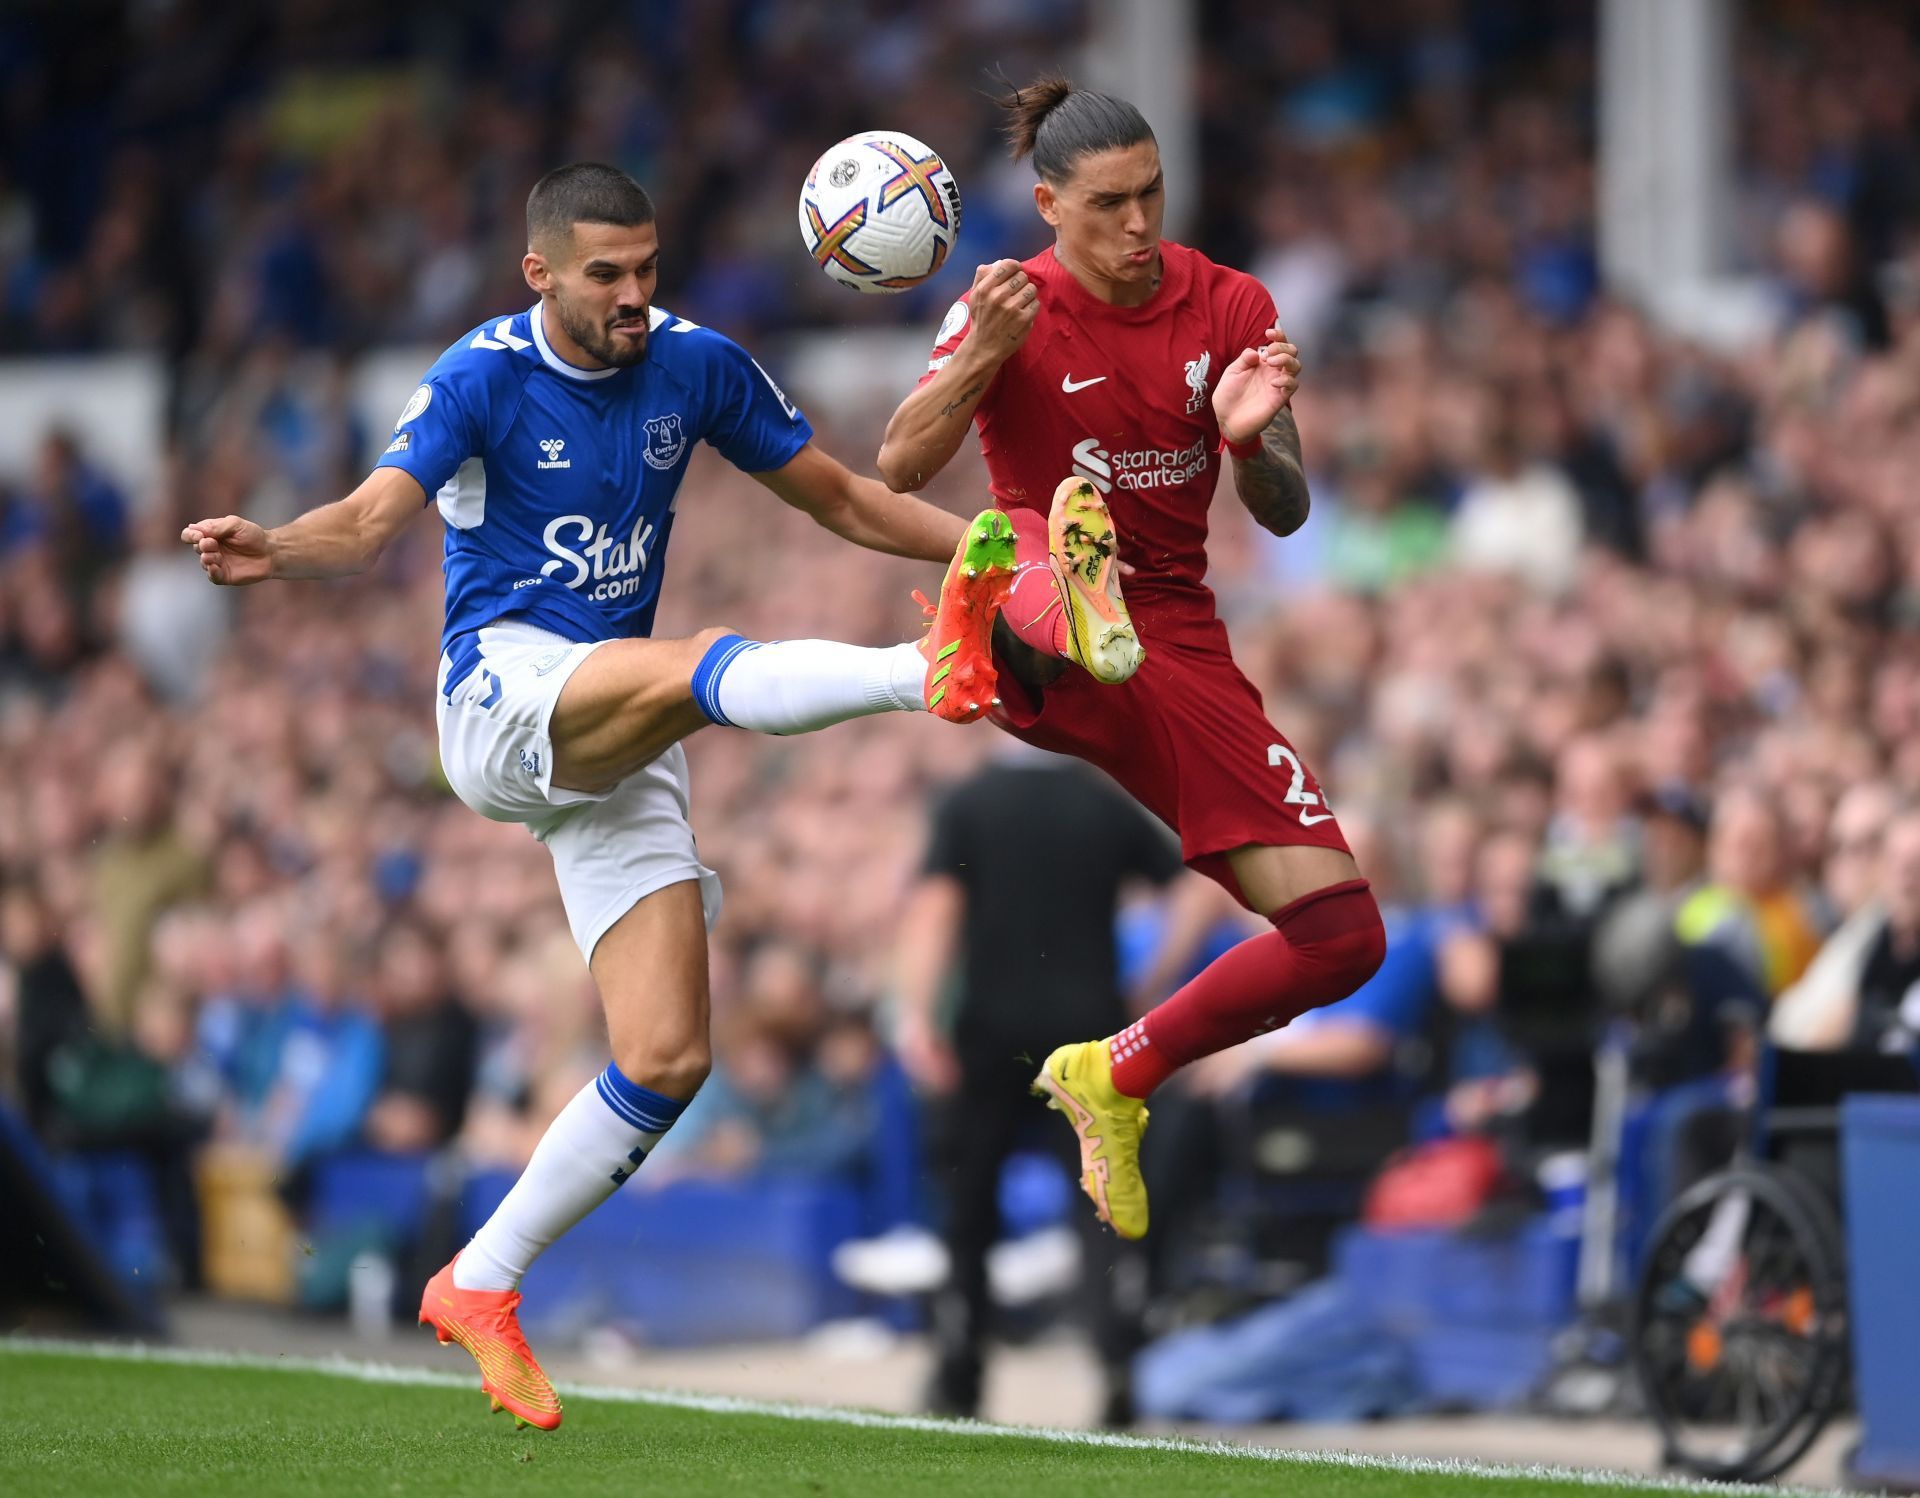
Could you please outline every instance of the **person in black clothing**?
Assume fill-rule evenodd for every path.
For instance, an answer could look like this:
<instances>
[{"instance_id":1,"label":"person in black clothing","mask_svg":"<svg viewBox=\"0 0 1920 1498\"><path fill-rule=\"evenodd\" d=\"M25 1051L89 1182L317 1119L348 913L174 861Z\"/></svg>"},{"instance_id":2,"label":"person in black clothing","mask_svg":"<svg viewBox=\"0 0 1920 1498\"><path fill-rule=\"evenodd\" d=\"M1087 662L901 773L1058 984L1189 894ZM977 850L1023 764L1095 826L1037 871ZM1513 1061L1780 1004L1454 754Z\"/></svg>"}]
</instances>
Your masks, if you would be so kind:
<instances>
[{"instance_id":1,"label":"person in black clothing","mask_svg":"<svg viewBox=\"0 0 1920 1498\"><path fill-rule=\"evenodd\" d=\"M478 1053L478 1023L451 990L447 969L438 946L418 927L404 920L390 928L381 940L375 983L380 1002L385 1058L380 1092L369 1112L366 1127L367 1140L377 1148L399 1152L431 1151L449 1143L459 1132L474 1085Z\"/></svg>"},{"instance_id":2,"label":"person in black clothing","mask_svg":"<svg viewBox=\"0 0 1920 1498\"><path fill-rule=\"evenodd\" d=\"M84 1044L92 1029L86 998L66 951L53 933L47 911L35 888L20 883L0 891L0 961L12 970L15 989L16 1024L13 1045L20 1098L28 1126L44 1140L52 1137L57 1127L58 1097L54 1079L55 1059L62 1051Z\"/></svg>"},{"instance_id":3,"label":"person in black clothing","mask_svg":"<svg viewBox=\"0 0 1920 1498\"><path fill-rule=\"evenodd\" d=\"M1048 1126L1028 1090L1036 1062L1056 1046L1089 1034L1112 1034L1128 1022L1119 988L1113 924L1122 887L1132 879L1168 883L1183 867L1170 835L1099 774L1072 760L1021 747L957 786L935 812L929 849L901 934L899 1046L903 1063L919 1087L942 1103L950 1281L936 1298L934 1319L938 1361L929 1402L940 1413L972 1415L979 1405L989 1304L985 1258L999 1235L998 1184L1003 1163L1031 1134L1038 1147L1056 1151L1075 1177L1081 1166L1068 1133ZM1106 1423L1128 1423L1132 1414L1126 1367L1137 1342L1145 1272L1088 1213L1073 1213L1083 1232L1083 1270L1097 1347L1107 1374ZM949 977L958 979L949 1038L935 1014Z\"/></svg>"},{"instance_id":4,"label":"person in black clothing","mask_svg":"<svg viewBox=\"0 0 1920 1498\"><path fill-rule=\"evenodd\" d=\"M440 948L419 925L403 917L384 932L376 954L374 988L382 1030L384 1060L379 1091L364 1121L365 1142L374 1148L399 1154L426 1154L440 1151L458 1137L476 1086L480 1051L480 1025L453 989L449 966ZM394 1313L403 1315L429 1277L464 1241L458 1214L458 1173L431 1172L432 1204L414 1243L386 1245L410 1267L395 1286Z\"/></svg>"}]
</instances>

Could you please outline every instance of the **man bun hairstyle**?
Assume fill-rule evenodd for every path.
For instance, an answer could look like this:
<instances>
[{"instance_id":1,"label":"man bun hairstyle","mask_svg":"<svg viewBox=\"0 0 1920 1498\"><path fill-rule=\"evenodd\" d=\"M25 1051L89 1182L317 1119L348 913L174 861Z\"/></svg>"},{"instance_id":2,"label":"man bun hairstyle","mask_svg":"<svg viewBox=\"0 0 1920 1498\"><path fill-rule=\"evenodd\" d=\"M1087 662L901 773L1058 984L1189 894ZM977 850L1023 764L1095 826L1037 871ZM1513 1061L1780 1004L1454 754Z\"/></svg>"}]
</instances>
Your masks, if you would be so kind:
<instances>
[{"instance_id":1,"label":"man bun hairstyle","mask_svg":"<svg viewBox=\"0 0 1920 1498\"><path fill-rule=\"evenodd\" d=\"M570 239L573 224L584 222L634 227L655 222L653 201L636 180L616 167L594 162L576 162L552 170L539 179L528 196L526 208L528 244L532 248Z\"/></svg>"},{"instance_id":2,"label":"man bun hairstyle","mask_svg":"<svg viewBox=\"0 0 1920 1498\"><path fill-rule=\"evenodd\" d=\"M1078 88L1067 78L1056 73L1044 75L997 100L1006 114L1005 131L1015 161L1031 156L1039 176L1056 185L1068 180L1079 157L1156 139L1140 110L1127 101L1106 94Z\"/></svg>"}]
</instances>

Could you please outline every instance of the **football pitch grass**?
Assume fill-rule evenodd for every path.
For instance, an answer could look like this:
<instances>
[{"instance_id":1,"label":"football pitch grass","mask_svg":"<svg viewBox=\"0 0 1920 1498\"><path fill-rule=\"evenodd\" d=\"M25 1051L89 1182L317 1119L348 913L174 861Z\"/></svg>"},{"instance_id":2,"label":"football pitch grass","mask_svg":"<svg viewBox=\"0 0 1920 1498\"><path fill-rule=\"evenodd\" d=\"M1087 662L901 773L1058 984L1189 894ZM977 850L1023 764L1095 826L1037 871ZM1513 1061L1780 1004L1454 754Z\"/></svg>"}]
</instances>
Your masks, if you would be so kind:
<instances>
[{"instance_id":1,"label":"football pitch grass","mask_svg":"<svg viewBox=\"0 0 1920 1498\"><path fill-rule=\"evenodd\" d=\"M1269 1451L1175 1439L1040 1431L632 1390L563 1389L567 1422L557 1434L515 1429L504 1415L489 1416L475 1377L353 1364L288 1364L272 1359L0 1340L0 1491L26 1498L59 1495L159 1498L163 1495L449 1495L558 1495L711 1494L898 1495L1136 1494L1149 1498L1183 1495L1425 1495L1632 1494L1685 1491L1690 1485L1608 1476Z\"/></svg>"}]
</instances>

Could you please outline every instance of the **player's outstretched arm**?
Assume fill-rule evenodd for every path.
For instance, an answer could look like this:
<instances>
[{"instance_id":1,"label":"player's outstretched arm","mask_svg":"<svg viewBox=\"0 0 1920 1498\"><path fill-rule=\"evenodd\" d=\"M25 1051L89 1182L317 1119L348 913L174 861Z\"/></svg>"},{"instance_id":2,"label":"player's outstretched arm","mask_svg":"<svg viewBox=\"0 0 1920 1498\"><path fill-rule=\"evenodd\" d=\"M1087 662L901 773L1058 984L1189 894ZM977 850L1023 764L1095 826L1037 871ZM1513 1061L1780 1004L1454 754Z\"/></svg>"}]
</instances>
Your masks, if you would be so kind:
<instances>
[{"instance_id":1,"label":"player's outstretched arm","mask_svg":"<svg viewBox=\"0 0 1920 1498\"><path fill-rule=\"evenodd\" d=\"M787 464L776 470L751 475L786 503L807 514L831 532L858 545L887 554L938 562L950 559L968 527L965 520L918 499L893 492L876 481L855 474L813 442L808 442Z\"/></svg>"},{"instance_id":2,"label":"player's outstretched arm","mask_svg":"<svg viewBox=\"0 0 1920 1498\"><path fill-rule=\"evenodd\" d=\"M1299 431L1289 406L1301 372L1298 352L1277 326L1266 330L1267 343L1261 348L1244 350L1223 373L1212 400L1220 431L1232 452L1236 491L1260 526L1279 536L1290 535L1306 522L1311 500L1302 460Z\"/></svg>"},{"instance_id":3,"label":"player's outstretched arm","mask_svg":"<svg viewBox=\"0 0 1920 1498\"><path fill-rule=\"evenodd\" d=\"M957 453L980 402L1002 364L1024 343L1038 313L1038 292L1016 260L1002 260L978 269L968 301L971 326L945 366L906 398L889 421L876 466L889 488L898 494L919 490Z\"/></svg>"},{"instance_id":4,"label":"player's outstretched arm","mask_svg":"<svg viewBox=\"0 0 1920 1498\"><path fill-rule=\"evenodd\" d=\"M183 528L181 540L196 549L202 568L216 585L239 586L276 578L326 578L352 574L368 569L407 521L423 507L426 495L419 482L400 468L378 467L347 497L303 514L286 525L270 530L236 515L199 520Z\"/></svg>"}]
</instances>

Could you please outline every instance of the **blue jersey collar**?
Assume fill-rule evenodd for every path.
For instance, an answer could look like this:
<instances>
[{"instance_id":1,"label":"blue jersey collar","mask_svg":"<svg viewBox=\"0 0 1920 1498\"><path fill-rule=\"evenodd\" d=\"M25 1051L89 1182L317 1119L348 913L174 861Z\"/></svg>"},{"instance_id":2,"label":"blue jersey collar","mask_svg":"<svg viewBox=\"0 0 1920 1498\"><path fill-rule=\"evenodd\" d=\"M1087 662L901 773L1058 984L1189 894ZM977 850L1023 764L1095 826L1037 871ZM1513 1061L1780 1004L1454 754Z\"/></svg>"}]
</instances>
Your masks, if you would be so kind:
<instances>
[{"instance_id":1,"label":"blue jersey collar","mask_svg":"<svg viewBox=\"0 0 1920 1498\"><path fill-rule=\"evenodd\" d=\"M619 367L589 370L579 368L562 359L551 347L544 330L543 301L534 303L529 315L533 340L542 360L547 366L569 378L581 381L591 381L603 379L620 373Z\"/></svg>"}]
</instances>

